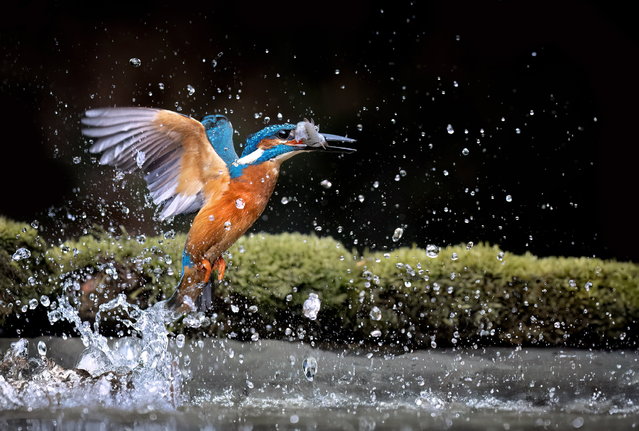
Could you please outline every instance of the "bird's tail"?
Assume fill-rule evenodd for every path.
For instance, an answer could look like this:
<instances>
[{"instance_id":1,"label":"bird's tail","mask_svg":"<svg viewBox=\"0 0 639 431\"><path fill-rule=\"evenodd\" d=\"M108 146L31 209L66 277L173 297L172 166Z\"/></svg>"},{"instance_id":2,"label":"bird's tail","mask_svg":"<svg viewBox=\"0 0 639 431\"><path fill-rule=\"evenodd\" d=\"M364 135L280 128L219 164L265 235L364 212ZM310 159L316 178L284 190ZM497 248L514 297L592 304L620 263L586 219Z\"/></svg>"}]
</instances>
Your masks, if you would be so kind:
<instances>
[{"instance_id":1,"label":"bird's tail","mask_svg":"<svg viewBox=\"0 0 639 431\"><path fill-rule=\"evenodd\" d=\"M197 298L195 302L196 307L196 311L204 312L211 308L213 300L213 281L210 280L203 286L201 295Z\"/></svg>"},{"instance_id":2,"label":"bird's tail","mask_svg":"<svg viewBox=\"0 0 639 431\"><path fill-rule=\"evenodd\" d=\"M209 281L208 283L203 284L201 288L202 290L201 294L193 301L190 296L185 296L180 294L179 285L178 286L173 294L167 301L167 308L174 311L185 312L204 312L211 308L213 296L213 282Z\"/></svg>"},{"instance_id":3,"label":"bird's tail","mask_svg":"<svg viewBox=\"0 0 639 431\"><path fill-rule=\"evenodd\" d=\"M174 293L167 301L167 308L171 310L183 313L195 312L208 310L212 304L214 286L212 281L203 282L198 277L199 274L187 270L183 274L177 287Z\"/></svg>"}]
</instances>

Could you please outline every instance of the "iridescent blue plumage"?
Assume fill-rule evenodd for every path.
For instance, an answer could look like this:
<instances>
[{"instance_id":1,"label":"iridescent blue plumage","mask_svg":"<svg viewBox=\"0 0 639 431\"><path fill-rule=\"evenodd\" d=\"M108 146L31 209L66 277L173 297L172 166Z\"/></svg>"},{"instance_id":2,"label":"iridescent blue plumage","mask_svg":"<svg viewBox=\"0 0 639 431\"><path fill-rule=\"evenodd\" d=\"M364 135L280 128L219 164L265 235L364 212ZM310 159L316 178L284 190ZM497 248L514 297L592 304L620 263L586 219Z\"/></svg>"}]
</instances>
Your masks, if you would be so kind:
<instances>
[{"instance_id":1,"label":"iridescent blue plumage","mask_svg":"<svg viewBox=\"0 0 639 431\"><path fill-rule=\"evenodd\" d=\"M227 165L231 165L238 157L233 144L233 129L229 120L224 115L208 115L203 118L202 123L204 125L208 139L216 152Z\"/></svg>"},{"instance_id":2,"label":"iridescent blue plumage","mask_svg":"<svg viewBox=\"0 0 639 431\"><path fill-rule=\"evenodd\" d=\"M281 130L290 130L295 129L296 125L294 124L284 123L286 124L280 124L272 125L262 129L255 133L248 136L246 140L246 145L242 153L242 156L248 155L257 149L259 144L262 140L276 137L277 133Z\"/></svg>"}]
</instances>

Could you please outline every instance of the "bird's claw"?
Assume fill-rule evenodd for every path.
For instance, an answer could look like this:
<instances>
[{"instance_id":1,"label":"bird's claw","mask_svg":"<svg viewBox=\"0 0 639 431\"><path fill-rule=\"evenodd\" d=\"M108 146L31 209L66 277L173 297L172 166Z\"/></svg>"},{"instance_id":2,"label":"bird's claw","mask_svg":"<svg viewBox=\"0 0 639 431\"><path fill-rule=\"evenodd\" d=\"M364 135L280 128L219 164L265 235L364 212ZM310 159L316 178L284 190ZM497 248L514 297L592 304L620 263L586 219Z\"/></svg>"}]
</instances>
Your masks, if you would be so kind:
<instances>
[{"instance_id":1,"label":"bird's claw","mask_svg":"<svg viewBox=\"0 0 639 431\"><path fill-rule=\"evenodd\" d=\"M222 281L224 277L224 275L226 267L226 263L224 259L220 256L215 261L213 265L213 270L214 268L217 272L218 276L217 277L218 281Z\"/></svg>"},{"instance_id":2,"label":"bird's claw","mask_svg":"<svg viewBox=\"0 0 639 431\"><path fill-rule=\"evenodd\" d=\"M201 263L205 271L205 274L203 279L203 283L207 283L210 279L211 274L212 270L212 266L209 260L205 259L203 259Z\"/></svg>"}]
</instances>

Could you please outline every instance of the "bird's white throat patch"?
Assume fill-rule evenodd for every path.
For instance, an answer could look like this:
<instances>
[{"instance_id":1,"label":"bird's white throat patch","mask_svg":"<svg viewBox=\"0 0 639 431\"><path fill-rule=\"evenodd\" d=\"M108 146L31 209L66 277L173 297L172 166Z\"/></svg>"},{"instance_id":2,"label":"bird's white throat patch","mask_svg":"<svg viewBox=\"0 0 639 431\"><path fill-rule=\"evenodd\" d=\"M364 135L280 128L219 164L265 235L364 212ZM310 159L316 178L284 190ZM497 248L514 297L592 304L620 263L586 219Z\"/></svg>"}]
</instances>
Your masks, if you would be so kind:
<instances>
[{"instance_id":1,"label":"bird's white throat patch","mask_svg":"<svg viewBox=\"0 0 639 431\"><path fill-rule=\"evenodd\" d=\"M255 161L261 157L263 155L264 151L265 150L259 148L254 151L238 159L237 159L235 163L239 165L244 165L249 164Z\"/></svg>"}]
</instances>

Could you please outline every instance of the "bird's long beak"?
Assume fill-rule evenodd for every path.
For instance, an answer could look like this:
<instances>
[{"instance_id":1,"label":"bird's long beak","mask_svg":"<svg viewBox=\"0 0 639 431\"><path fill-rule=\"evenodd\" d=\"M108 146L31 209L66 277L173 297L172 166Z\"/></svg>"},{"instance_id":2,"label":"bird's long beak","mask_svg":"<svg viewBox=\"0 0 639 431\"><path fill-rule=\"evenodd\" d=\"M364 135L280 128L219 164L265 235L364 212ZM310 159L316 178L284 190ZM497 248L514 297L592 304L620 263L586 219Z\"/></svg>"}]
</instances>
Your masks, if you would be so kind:
<instances>
[{"instance_id":1,"label":"bird's long beak","mask_svg":"<svg viewBox=\"0 0 639 431\"><path fill-rule=\"evenodd\" d=\"M320 139L313 143L314 144L307 145L302 149L306 150L327 152L348 153L352 153L356 151L356 149L345 147L330 145L327 142L352 143L356 142L356 140L351 138L331 134L323 133L319 133Z\"/></svg>"},{"instance_id":2,"label":"bird's long beak","mask_svg":"<svg viewBox=\"0 0 639 431\"><path fill-rule=\"evenodd\" d=\"M335 142L344 143L348 144L356 142L356 140L351 138L331 134L321 133L321 135L325 138L326 142ZM345 147L336 146L330 145L325 145L324 148L325 151L333 152L346 153L352 153L356 151L356 149Z\"/></svg>"}]
</instances>

